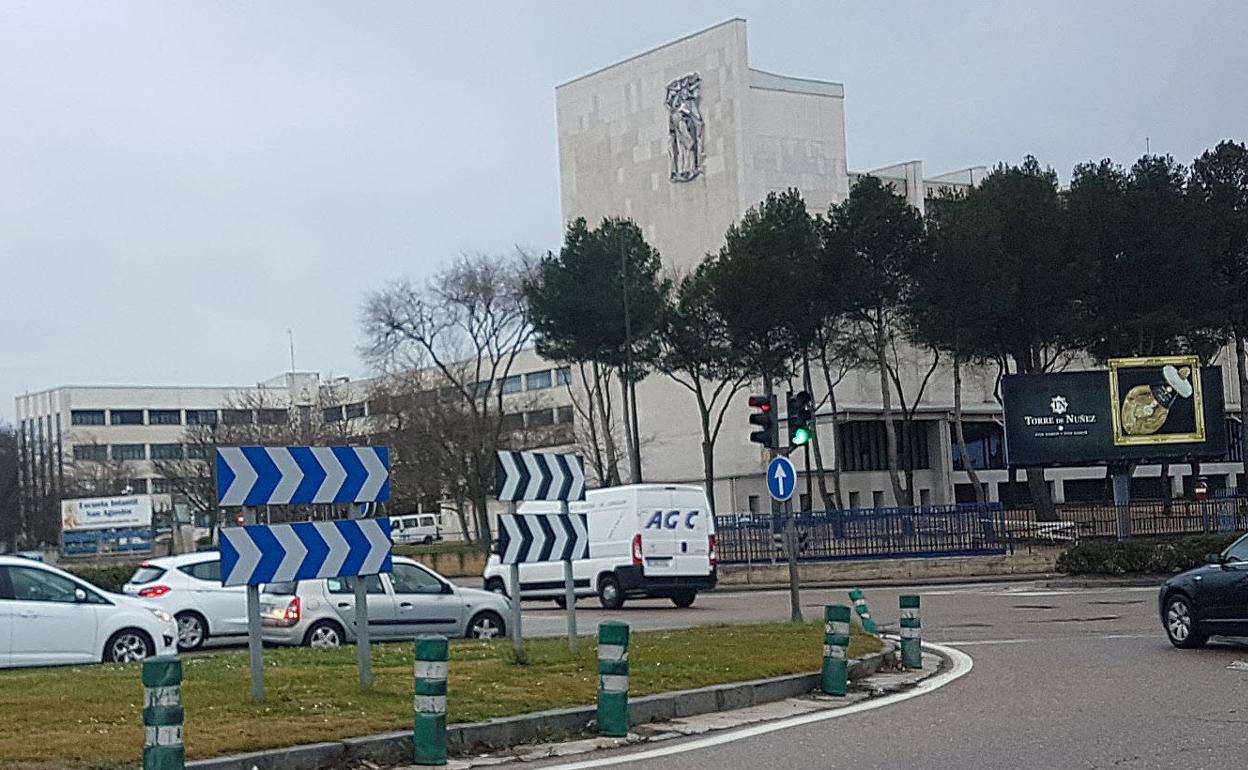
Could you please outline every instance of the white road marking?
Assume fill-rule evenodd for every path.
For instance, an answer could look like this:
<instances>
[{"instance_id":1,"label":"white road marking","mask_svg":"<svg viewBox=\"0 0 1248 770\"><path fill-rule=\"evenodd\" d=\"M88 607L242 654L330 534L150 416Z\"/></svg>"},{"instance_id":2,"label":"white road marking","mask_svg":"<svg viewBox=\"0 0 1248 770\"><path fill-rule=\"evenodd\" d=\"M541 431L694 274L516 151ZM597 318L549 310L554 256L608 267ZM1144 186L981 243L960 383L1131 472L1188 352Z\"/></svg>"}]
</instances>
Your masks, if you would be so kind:
<instances>
[{"instance_id":1,"label":"white road marking","mask_svg":"<svg viewBox=\"0 0 1248 770\"><path fill-rule=\"evenodd\" d=\"M577 770L648 761L737 741L808 724L852 715L902 702L929 693L958 679L970 672L973 667L973 659L961 651L941 645L925 643L923 647L944 655L952 661L951 669L923 680L910 690L864 701L839 709L809 713L738 730L732 730L679 744L655 748L629 754L550 766L545 770Z\"/></svg>"},{"instance_id":2,"label":"white road marking","mask_svg":"<svg viewBox=\"0 0 1248 770\"><path fill-rule=\"evenodd\" d=\"M1065 641L1081 641L1158 638L1160 634L1107 634L1101 635L1031 638L997 639L965 640L946 641L941 643L952 646L978 646L1041 643L1049 643Z\"/></svg>"}]
</instances>

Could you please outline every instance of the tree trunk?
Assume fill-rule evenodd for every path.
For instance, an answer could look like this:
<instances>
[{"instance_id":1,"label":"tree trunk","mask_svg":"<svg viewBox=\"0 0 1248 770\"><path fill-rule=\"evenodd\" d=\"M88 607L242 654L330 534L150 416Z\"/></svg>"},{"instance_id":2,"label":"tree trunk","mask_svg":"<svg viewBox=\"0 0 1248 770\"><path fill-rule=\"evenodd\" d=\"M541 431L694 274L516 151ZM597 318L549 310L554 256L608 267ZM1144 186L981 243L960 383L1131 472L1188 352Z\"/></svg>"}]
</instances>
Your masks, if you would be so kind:
<instances>
[{"instance_id":1,"label":"tree trunk","mask_svg":"<svg viewBox=\"0 0 1248 770\"><path fill-rule=\"evenodd\" d=\"M607 477L604 481L607 487L619 485L620 481L618 466L618 460L611 423L604 397L605 388L601 381L601 376L597 363L593 364L595 380L595 397L598 402L599 417L602 422L604 447L607 457Z\"/></svg>"},{"instance_id":2,"label":"tree trunk","mask_svg":"<svg viewBox=\"0 0 1248 770\"><path fill-rule=\"evenodd\" d=\"M1044 467L1028 467L1027 472L1029 489L1036 514L1036 521L1056 521L1057 517L1054 505L1046 482L1044 478Z\"/></svg>"},{"instance_id":3,"label":"tree trunk","mask_svg":"<svg viewBox=\"0 0 1248 770\"><path fill-rule=\"evenodd\" d=\"M637 454L634 442L635 438L633 434L631 416L631 402L629 384L626 377L620 376L620 384L623 401L623 406L626 447L629 459L630 473L630 483L639 483L639 469L636 462Z\"/></svg>"},{"instance_id":4,"label":"tree trunk","mask_svg":"<svg viewBox=\"0 0 1248 770\"><path fill-rule=\"evenodd\" d=\"M469 525L464 506L464 501L462 497L457 497L455 505L455 512L458 520L466 543L471 544L474 542L474 537Z\"/></svg>"},{"instance_id":5,"label":"tree trunk","mask_svg":"<svg viewBox=\"0 0 1248 770\"><path fill-rule=\"evenodd\" d=\"M640 443L639 422L636 388L636 381L631 378L628 383L629 397L629 412L632 452L631 456L632 472L634 483L643 483L643 476Z\"/></svg>"},{"instance_id":6,"label":"tree trunk","mask_svg":"<svg viewBox=\"0 0 1248 770\"><path fill-rule=\"evenodd\" d=\"M815 425L810 442L813 450L816 469L816 478L821 499L825 510L839 509L834 500L828 487L825 467L820 447L818 421L816 416ZM803 358L803 378L805 390L813 394L813 384L810 370L809 359Z\"/></svg>"},{"instance_id":7,"label":"tree trunk","mask_svg":"<svg viewBox=\"0 0 1248 770\"><path fill-rule=\"evenodd\" d=\"M702 431L702 441L701 445L703 464L705 489L712 517L716 512L716 505L714 485L714 442L711 434L710 421L710 409L706 403L701 387L701 381L697 380L694 392L699 410L700 423Z\"/></svg>"},{"instance_id":8,"label":"tree trunk","mask_svg":"<svg viewBox=\"0 0 1248 770\"><path fill-rule=\"evenodd\" d=\"M954 389L954 411L955 433L958 448L966 471L974 489L976 503L981 505L986 503L986 492L973 465L970 461L964 434L962 407L962 395L960 357L955 355L953 359Z\"/></svg>"},{"instance_id":9,"label":"tree trunk","mask_svg":"<svg viewBox=\"0 0 1248 770\"><path fill-rule=\"evenodd\" d=\"M823 361L825 379L828 389L829 405L832 411L832 421L833 475L833 490L836 509L841 510L845 508L843 496L841 450L839 444L839 436L841 432L842 418L836 398L835 389L835 384L827 367L826 357Z\"/></svg>"},{"instance_id":10,"label":"tree trunk","mask_svg":"<svg viewBox=\"0 0 1248 770\"><path fill-rule=\"evenodd\" d=\"M1173 499L1172 486L1170 476L1170 464L1164 461L1161 465L1161 477L1163 508L1164 515L1170 515L1173 510Z\"/></svg>"},{"instance_id":11,"label":"tree trunk","mask_svg":"<svg viewBox=\"0 0 1248 770\"><path fill-rule=\"evenodd\" d=\"M1240 481L1239 488L1248 491L1248 481L1244 480L1248 473L1248 344L1243 336L1236 334L1236 351L1238 383L1239 411L1241 426L1240 446L1242 467L1244 471L1239 477Z\"/></svg>"},{"instance_id":12,"label":"tree trunk","mask_svg":"<svg viewBox=\"0 0 1248 770\"><path fill-rule=\"evenodd\" d=\"M876 332L875 348L876 362L879 370L882 404L882 411L885 430L888 473L894 497L894 505L902 506L906 497L899 478L898 464L898 445L891 401L891 384L888 377L887 356L883 330L879 328Z\"/></svg>"}]
</instances>

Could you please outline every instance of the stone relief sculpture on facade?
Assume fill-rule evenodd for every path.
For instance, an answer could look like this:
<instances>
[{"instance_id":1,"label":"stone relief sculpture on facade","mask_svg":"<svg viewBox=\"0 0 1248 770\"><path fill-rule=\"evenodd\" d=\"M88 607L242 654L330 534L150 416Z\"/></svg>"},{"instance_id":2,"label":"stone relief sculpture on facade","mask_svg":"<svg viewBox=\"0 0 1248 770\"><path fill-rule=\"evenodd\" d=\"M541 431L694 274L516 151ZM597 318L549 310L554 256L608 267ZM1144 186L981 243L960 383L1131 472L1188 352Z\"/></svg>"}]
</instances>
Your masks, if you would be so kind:
<instances>
[{"instance_id":1,"label":"stone relief sculpture on facade","mask_svg":"<svg viewBox=\"0 0 1248 770\"><path fill-rule=\"evenodd\" d=\"M666 103L669 119L669 149L671 157L671 182L683 182L692 180L702 172L704 157L704 122L700 110L700 77L696 72L674 80L666 86Z\"/></svg>"}]
</instances>

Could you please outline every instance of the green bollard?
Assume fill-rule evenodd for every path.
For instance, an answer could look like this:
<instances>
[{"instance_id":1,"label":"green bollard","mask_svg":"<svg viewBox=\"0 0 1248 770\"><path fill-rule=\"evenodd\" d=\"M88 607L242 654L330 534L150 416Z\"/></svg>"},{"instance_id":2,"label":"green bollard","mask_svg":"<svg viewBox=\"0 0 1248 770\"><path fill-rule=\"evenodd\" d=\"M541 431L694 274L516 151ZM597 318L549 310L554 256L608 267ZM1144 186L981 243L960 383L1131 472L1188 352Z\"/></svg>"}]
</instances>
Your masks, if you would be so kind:
<instances>
[{"instance_id":1,"label":"green bollard","mask_svg":"<svg viewBox=\"0 0 1248 770\"><path fill-rule=\"evenodd\" d=\"M916 595L900 595L900 625L902 664L906 669L922 669L920 609L920 597Z\"/></svg>"},{"instance_id":2,"label":"green bollard","mask_svg":"<svg viewBox=\"0 0 1248 770\"><path fill-rule=\"evenodd\" d=\"M183 676L182 662L177 656L161 656L146 659L143 663L142 680L145 690L143 717L145 736L143 755L143 770L182 770L185 766L185 754L183 742L184 709L182 704L181 687Z\"/></svg>"},{"instance_id":3,"label":"green bollard","mask_svg":"<svg viewBox=\"0 0 1248 770\"><path fill-rule=\"evenodd\" d=\"M628 691L629 687L629 626L625 623L609 621L600 623L598 639L599 685L597 708L598 731L600 735L610 737L626 737L629 729Z\"/></svg>"},{"instance_id":4,"label":"green bollard","mask_svg":"<svg viewBox=\"0 0 1248 770\"><path fill-rule=\"evenodd\" d=\"M856 587L849 592L850 597L853 602L863 628L868 633L874 635L878 635L878 627L871 617L865 598L864 592Z\"/></svg>"},{"instance_id":5,"label":"green bollard","mask_svg":"<svg viewBox=\"0 0 1248 770\"><path fill-rule=\"evenodd\" d=\"M447 638L442 636L423 636L415 640L415 721L413 734L415 761L417 765L447 765L447 686L449 647Z\"/></svg>"},{"instance_id":6,"label":"green bollard","mask_svg":"<svg viewBox=\"0 0 1248 770\"><path fill-rule=\"evenodd\" d=\"M825 628L821 685L822 692L828 695L845 696L848 691L848 659L847 650L849 643L851 613L849 607L844 605L827 605L824 612Z\"/></svg>"}]
</instances>

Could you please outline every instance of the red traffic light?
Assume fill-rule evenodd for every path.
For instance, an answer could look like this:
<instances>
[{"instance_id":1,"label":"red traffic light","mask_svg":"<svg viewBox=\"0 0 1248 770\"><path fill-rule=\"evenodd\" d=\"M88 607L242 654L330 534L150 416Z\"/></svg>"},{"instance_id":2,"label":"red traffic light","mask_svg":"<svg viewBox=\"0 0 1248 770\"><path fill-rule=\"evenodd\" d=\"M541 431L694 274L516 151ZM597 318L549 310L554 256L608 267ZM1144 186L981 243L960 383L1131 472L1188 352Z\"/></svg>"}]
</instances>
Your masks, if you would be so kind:
<instances>
[{"instance_id":1,"label":"red traffic light","mask_svg":"<svg viewBox=\"0 0 1248 770\"><path fill-rule=\"evenodd\" d=\"M773 407L772 398L766 395L751 395L748 400L750 407L759 409L763 412L771 412Z\"/></svg>"},{"instance_id":2,"label":"red traffic light","mask_svg":"<svg viewBox=\"0 0 1248 770\"><path fill-rule=\"evenodd\" d=\"M777 402L775 395L751 395L748 400L749 406L757 411L749 416L749 423L760 428L750 433L750 441L771 448L776 448L778 440L778 427L775 412Z\"/></svg>"}]
</instances>

